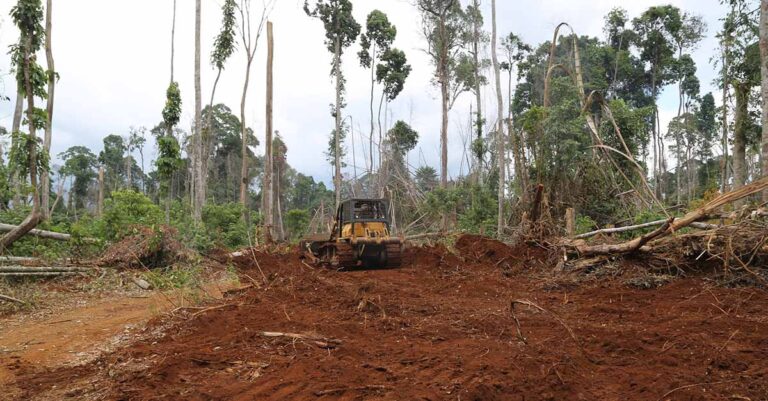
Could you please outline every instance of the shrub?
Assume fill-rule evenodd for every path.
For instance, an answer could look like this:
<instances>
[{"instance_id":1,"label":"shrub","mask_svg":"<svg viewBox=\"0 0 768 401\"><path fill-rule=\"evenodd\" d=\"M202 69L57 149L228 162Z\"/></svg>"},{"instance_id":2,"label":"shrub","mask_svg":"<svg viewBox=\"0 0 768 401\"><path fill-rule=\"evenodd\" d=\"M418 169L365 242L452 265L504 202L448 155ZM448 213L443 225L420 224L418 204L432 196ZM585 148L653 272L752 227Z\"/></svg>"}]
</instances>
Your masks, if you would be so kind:
<instances>
[{"instance_id":1,"label":"shrub","mask_svg":"<svg viewBox=\"0 0 768 401\"><path fill-rule=\"evenodd\" d=\"M205 205L203 209L203 222L206 230L205 234L213 244L230 248L236 248L248 244L248 230L242 219L243 209L242 205L238 203L226 203L221 205L209 204ZM203 245L206 243L200 238L195 238L196 245Z\"/></svg>"},{"instance_id":2,"label":"shrub","mask_svg":"<svg viewBox=\"0 0 768 401\"><path fill-rule=\"evenodd\" d=\"M311 219L310 214L307 210L299 209L294 209L287 212L285 218L285 225L288 237L293 240L297 240L304 236L307 231Z\"/></svg>"},{"instance_id":3,"label":"shrub","mask_svg":"<svg viewBox=\"0 0 768 401\"><path fill-rule=\"evenodd\" d=\"M135 226L146 226L151 228L155 228L162 224L164 216L162 210L143 194L130 190L113 191L111 197L105 203L105 209L103 219L105 237L109 240L118 240L132 233Z\"/></svg>"}]
</instances>

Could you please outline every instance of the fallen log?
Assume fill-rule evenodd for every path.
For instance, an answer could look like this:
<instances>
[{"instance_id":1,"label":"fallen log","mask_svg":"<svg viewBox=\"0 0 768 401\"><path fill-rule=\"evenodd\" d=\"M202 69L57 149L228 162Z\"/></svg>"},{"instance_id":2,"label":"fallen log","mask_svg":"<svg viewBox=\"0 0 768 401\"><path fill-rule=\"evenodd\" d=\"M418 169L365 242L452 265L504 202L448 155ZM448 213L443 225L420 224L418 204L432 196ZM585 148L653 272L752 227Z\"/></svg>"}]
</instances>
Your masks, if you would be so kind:
<instances>
[{"instance_id":1,"label":"fallen log","mask_svg":"<svg viewBox=\"0 0 768 401\"><path fill-rule=\"evenodd\" d=\"M62 241L70 241L73 237L69 234L56 232L38 229L33 229L28 232L24 235L31 235L36 236L42 238L50 239ZM18 227L10 224L0 223L0 232L10 232ZM96 239L92 238L82 238L86 242L96 242Z\"/></svg>"},{"instance_id":2,"label":"fallen log","mask_svg":"<svg viewBox=\"0 0 768 401\"><path fill-rule=\"evenodd\" d=\"M8 262L9 263L16 263L35 262L39 261L39 258L29 257L5 256L0 256L0 263Z\"/></svg>"},{"instance_id":3,"label":"fallen log","mask_svg":"<svg viewBox=\"0 0 768 401\"><path fill-rule=\"evenodd\" d=\"M659 228L649 233L626 242L617 244L610 244L588 245L582 240L573 241L565 245L574 249L582 256L607 255L629 253L642 249L647 249L644 245L651 241L671 234L698 221L706 218L722 206L760 192L768 188L768 177L763 177L755 182L730 192L721 195L699 208L678 219L670 218Z\"/></svg>"},{"instance_id":4,"label":"fallen log","mask_svg":"<svg viewBox=\"0 0 768 401\"><path fill-rule=\"evenodd\" d=\"M79 267L67 267L45 266L16 266L0 266L0 273L7 272L5 273L18 272L82 272L86 272L91 269Z\"/></svg>"},{"instance_id":5,"label":"fallen log","mask_svg":"<svg viewBox=\"0 0 768 401\"><path fill-rule=\"evenodd\" d=\"M668 221L665 219L629 226L606 228L580 234L575 236L574 239L583 239L602 234L610 234L631 231L651 227L660 226ZM698 222L695 222L689 225L694 228L705 229L715 229L719 227L718 225Z\"/></svg>"},{"instance_id":6,"label":"fallen log","mask_svg":"<svg viewBox=\"0 0 768 401\"><path fill-rule=\"evenodd\" d=\"M42 276L40 277L55 276L63 276L81 274L81 272L0 272L0 277L23 277L28 276L33 277Z\"/></svg>"},{"instance_id":7,"label":"fallen log","mask_svg":"<svg viewBox=\"0 0 768 401\"><path fill-rule=\"evenodd\" d=\"M8 296L1 294L0 295L0 300L3 300L17 303L24 304L25 302L21 300Z\"/></svg>"}]
</instances>

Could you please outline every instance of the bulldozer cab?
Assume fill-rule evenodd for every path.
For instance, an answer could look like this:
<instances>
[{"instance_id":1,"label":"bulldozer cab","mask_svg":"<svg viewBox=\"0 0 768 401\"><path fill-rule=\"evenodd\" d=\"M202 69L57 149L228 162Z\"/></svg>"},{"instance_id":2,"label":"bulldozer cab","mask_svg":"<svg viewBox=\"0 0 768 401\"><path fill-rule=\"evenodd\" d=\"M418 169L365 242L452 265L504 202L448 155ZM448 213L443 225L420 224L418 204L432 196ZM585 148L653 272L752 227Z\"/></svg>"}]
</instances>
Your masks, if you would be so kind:
<instances>
[{"instance_id":1,"label":"bulldozer cab","mask_svg":"<svg viewBox=\"0 0 768 401\"><path fill-rule=\"evenodd\" d=\"M388 237L390 225L385 201L381 199L350 199L341 203L338 209L336 218L338 231L334 233L338 238L375 238Z\"/></svg>"}]
</instances>

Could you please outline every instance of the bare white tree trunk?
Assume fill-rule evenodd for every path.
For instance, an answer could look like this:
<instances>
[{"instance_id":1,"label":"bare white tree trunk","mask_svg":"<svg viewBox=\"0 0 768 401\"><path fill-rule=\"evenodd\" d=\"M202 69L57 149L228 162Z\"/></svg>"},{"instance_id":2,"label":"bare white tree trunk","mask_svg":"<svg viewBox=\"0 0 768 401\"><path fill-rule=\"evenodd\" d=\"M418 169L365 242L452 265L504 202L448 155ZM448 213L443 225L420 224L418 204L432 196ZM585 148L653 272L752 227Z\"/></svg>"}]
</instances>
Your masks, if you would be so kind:
<instances>
[{"instance_id":1,"label":"bare white tree trunk","mask_svg":"<svg viewBox=\"0 0 768 401\"><path fill-rule=\"evenodd\" d=\"M503 103L503 99L501 86L500 69L497 54L497 34L496 11L496 0L492 0L492 25L491 48L492 62L494 70L497 99L497 133L496 137L497 147L497 164L499 177L498 188L498 210L497 233L499 237L503 234L504 222L505 169L505 148Z\"/></svg>"},{"instance_id":2,"label":"bare white tree trunk","mask_svg":"<svg viewBox=\"0 0 768 401\"><path fill-rule=\"evenodd\" d=\"M267 44L268 48L266 82L266 113L264 177L262 191L262 203L264 211L264 231L266 243L270 243L273 238L273 227L274 223L273 214L272 172L273 168L273 148L272 144L273 120L273 61L274 51L272 22L267 22Z\"/></svg>"},{"instance_id":3,"label":"bare white tree trunk","mask_svg":"<svg viewBox=\"0 0 768 401\"><path fill-rule=\"evenodd\" d=\"M203 141L202 108L201 79L201 0L196 0L195 27L195 46L194 77L195 95L194 126L195 132L194 151L195 155L193 163L193 203L193 218L194 222L199 224L202 220L202 211L205 200L204 182L205 176L202 166L203 150L204 145Z\"/></svg>"}]
</instances>

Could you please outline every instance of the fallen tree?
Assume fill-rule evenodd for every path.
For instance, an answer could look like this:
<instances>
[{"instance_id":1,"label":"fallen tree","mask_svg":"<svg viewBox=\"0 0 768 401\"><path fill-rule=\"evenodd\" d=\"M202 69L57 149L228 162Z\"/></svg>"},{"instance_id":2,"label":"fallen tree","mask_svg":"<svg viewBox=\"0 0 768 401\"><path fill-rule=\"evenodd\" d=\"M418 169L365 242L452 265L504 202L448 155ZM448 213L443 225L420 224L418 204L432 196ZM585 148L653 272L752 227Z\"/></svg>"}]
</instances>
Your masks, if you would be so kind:
<instances>
[{"instance_id":1,"label":"fallen tree","mask_svg":"<svg viewBox=\"0 0 768 401\"><path fill-rule=\"evenodd\" d=\"M601 234L610 234L619 233L637 230L650 227L660 226L665 224L668 220L664 219L635 225L601 229L581 234L575 236L574 239L583 239L595 236ZM690 226L695 228L704 229L715 229L719 227L718 225L698 222L693 222Z\"/></svg>"},{"instance_id":2,"label":"fallen tree","mask_svg":"<svg viewBox=\"0 0 768 401\"><path fill-rule=\"evenodd\" d=\"M27 234L43 238L58 240L63 241L68 241L72 239L70 234L61 233L37 229L31 229L25 234ZM18 228L18 226L2 223L0 223L0 232L10 232Z\"/></svg>"},{"instance_id":3,"label":"fallen tree","mask_svg":"<svg viewBox=\"0 0 768 401\"><path fill-rule=\"evenodd\" d=\"M582 256L609 255L623 254L634 252L654 240L673 234L678 231L710 216L720 208L730 203L760 192L768 188L768 177L763 177L755 182L730 192L721 195L699 208L678 219L673 217L665 221L662 226L652 232L622 243L614 244L604 244L590 245L581 239L566 242L565 247Z\"/></svg>"}]
</instances>

